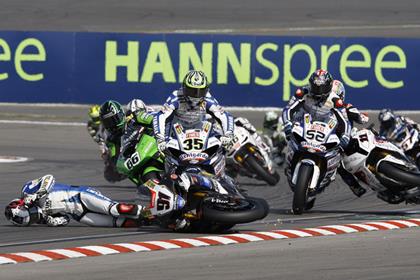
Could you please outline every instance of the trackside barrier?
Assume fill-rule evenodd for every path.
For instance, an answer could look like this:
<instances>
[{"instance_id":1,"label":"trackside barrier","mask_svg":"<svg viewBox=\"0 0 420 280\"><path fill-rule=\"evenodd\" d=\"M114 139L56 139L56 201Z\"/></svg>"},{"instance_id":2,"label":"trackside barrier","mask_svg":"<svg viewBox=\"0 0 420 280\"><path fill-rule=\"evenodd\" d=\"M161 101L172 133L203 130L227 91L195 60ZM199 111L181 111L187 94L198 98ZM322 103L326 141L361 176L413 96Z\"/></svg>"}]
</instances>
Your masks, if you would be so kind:
<instances>
[{"instance_id":1,"label":"trackside barrier","mask_svg":"<svg viewBox=\"0 0 420 280\"><path fill-rule=\"evenodd\" d=\"M114 99L124 102L136 97L144 99L147 103L162 104L171 91L179 87L180 81L189 68L201 69L207 73L212 83L211 91L224 106L282 107L294 92L296 87L304 85L311 72L320 67L329 69L333 76L343 81L347 90L347 100L363 109L379 109L387 107L395 109L420 110L418 91L420 56L420 39L380 38L342 38L235 35L153 34L94 33L78 32L0 32L0 102L87 103L100 103L107 99Z\"/></svg>"}]
</instances>

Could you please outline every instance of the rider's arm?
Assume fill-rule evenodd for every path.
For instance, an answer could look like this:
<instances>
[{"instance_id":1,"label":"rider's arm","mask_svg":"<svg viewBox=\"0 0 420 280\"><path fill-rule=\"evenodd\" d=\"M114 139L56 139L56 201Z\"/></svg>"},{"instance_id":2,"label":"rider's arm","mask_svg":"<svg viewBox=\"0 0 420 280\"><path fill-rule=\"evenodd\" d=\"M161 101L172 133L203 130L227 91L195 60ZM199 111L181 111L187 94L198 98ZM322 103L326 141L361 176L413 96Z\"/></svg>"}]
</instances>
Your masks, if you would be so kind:
<instances>
[{"instance_id":1,"label":"rider's arm","mask_svg":"<svg viewBox=\"0 0 420 280\"><path fill-rule=\"evenodd\" d=\"M205 98L206 106L206 110L221 126L225 135L228 134L233 134L234 126L234 119L232 115L228 112L224 111L224 110L219 104L215 98L214 98L208 93L206 97Z\"/></svg>"},{"instance_id":2,"label":"rider's arm","mask_svg":"<svg viewBox=\"0 0 420 280\"><path fill-rule=\"evenodd\" d=\"M337 135L340 139L341 145L345 148L350 140L351 131L352 127L346 113L346 109L344 107L342 108L336 108L332 109L333 114L336 116L337 120Z\"/></svg>"},{"instance_id":3,"label":"rider's arm","mask_svg":"<svg viewBox=\"0 0 420 280\"><path fill-rule=\"evenodd\" d=\"M291 122L292 122L293 116L296 112L300 110L304 103L304 96L309 93L309 89L306 87L302 87L304 88L298 88L296 91L295 95L289 100L288 104L284 108L282 112L282 116L281 116L283 123L284 126L290 126Z\"/></svg>"},{"instance_id":4,"label":"rider's arm","mask_svg":"<svg viewBox=\"0 0 420 280\"><path fill-rule=\"evenodd\" d=\"M25 204L29 204L28 205L32 202L48 193L55 183L55 178L51 175L46 175L36 180L35 180L27 182L23 187L22 190L22 198L25 200Z\"/></svg>"},{"instance_id":5,"label":"rider's arm","mask_svg":"<svg viewBox=\"0 0 420 280\"><path fill-rule=\"evenodd\" d=\"M169 136L166 130L167 123L173 118L175 110L179 107L179 103L178 98L176 90L175 92L173 92L164 105L163 109L156 114L153 119L153 127L155 136L158 142L167 141L168 136Z\"/></svg>"},{"instance_id":6,"label":"rider's arm","mask_svg":"<svg viewBox=\"0 0 420 280\"><path fill-rule=\"evenodd\" d=\"M368 122L369 120L368 116L362 113L355 107L351 104L345 104L346 112L347 110L348 119L351 121L353 121L359 124L364 124Z\"/></svg>"}]
</instances>

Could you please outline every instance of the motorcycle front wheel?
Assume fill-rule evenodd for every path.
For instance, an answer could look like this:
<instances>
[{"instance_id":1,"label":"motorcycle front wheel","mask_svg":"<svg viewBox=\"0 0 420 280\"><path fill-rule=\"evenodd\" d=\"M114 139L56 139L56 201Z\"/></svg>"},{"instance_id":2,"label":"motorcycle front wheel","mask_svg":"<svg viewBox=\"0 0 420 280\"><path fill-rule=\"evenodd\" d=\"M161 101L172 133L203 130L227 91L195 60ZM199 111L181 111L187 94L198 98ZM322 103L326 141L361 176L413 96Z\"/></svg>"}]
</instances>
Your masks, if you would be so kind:
<instances>
[{"instance_id":1,"label":"motorcycle front wheel","mask_svg":"<svg viewBox=\"0 0 420 280\"><path fill-rule=\"evenodd\" d=\"M272 174L258 162L258 161L253 155L249 155L245 160L246 164L248 165L252 172L254 172L258 177L262 179L270 185L273 186L277 184L280 178L279 174L276 171Z\"/></svg>"},{"instance_id":2,"label":"motorcycle front wheel","mask_svg":"<svg viewBox=\"0 0 420 280\"><path fill-rule=\"evenodd\" d=\"M302 164L300 167L298 176L297 177L297 181L294 187L294 192L292 208L294 214L298 215L302 214L304 210L309 209L313 207L313 205L307 205L307 197L309 185L313 174L313 166Z\"/></svg>"}]
</instances>

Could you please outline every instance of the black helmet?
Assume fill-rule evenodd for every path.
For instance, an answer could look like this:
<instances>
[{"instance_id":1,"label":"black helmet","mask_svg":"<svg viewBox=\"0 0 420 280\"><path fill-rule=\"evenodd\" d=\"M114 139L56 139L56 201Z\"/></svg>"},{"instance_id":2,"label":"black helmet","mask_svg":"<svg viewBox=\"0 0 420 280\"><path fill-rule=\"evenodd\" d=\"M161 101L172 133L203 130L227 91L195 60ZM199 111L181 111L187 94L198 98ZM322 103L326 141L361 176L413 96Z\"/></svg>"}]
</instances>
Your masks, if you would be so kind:
<instances>
[{"instance_id":1,"label":"black helmet","mask_svg":"<svg viewBox=\"0 0 420 280\"><path fill-rule=\"evenodd\" d=\"M106 130L110 131L112 133L116 132L121 131L124 129L125 123L125 114L121 104L115 101L109 100L102 104L100 110L100 118L101 122Z\"/></svg>"},{"instance_id":2,"label":"black helmet","mask_svg":"<svg viewBox=\"0 0 420 280\"><path fill-rule=\"evenodd\" d=\"M313 97L320 98L327 97L330 92L331 92L333 84L333 78L331 74L327 71L322 69L318 69L313 73L312 74L309 79L310 89L310 93Z\"/></svg>"},{"instance_id":3,"label":"black helmet","mask_svg":"<svg viewBox=\"0 0 420 280\"><path fill-rule=\"evenodd\" d=\"M184 96L190 99L194 98L202 100L204 98L208 91L209 87L209 83L207 78L205 74L201 71L190 70L185 76L182 84L182 88ZM194 100L197 101L199 100Z\"/></svg>"},{"instance_id":4,"label":"black helmet","mask_svg":"<svg viewBox=\"0 0 420 280\"><path fill-rule=\"evenodd\" d=\"M378 119L380 123L382 129L389 129L393 127L394 127L396 121L396 117L394 113L391 109L382 109L379 114L378 117Z\"/></svg>"}]
</instances>

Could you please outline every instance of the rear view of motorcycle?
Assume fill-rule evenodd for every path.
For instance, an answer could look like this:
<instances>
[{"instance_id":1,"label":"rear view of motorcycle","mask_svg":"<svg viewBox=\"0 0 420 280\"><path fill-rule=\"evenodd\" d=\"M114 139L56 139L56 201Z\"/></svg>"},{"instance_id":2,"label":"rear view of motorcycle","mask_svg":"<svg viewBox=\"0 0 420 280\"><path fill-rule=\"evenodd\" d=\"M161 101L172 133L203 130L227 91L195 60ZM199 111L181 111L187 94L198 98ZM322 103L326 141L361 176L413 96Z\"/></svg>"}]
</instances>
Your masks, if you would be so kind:
<instances>
[{"instance_id":1,"label":"rear view of motorcycle","mask_svg":"<svg viewBox=\"0 0 420 280\"><path fill-rule=\"evenodd\" d=\"M368 129L362 129L354 133L350 142L350 152L346 152L343 158L343 164L344 168L355 176L362 185L369 187L374 191L378 193L378 197L389 203L395 204L403 202L409 203L420 204L420 172L417 166L406 156L402 150L392 143L376 136L375 133Z\"/></svg>"},{"instance_id":2,"label":"rear view of motorcycle","mask_svg":"<svg viewBox=\"0 0 420 280\"><path fill-rule=\"evenodd\" d=\"M302 121L295 124L292 130L291 138L288 144L288 150L286 172L290 187L294 193L293 199L292 208L294 214L302 214L305 210L309 210L314 206L316 195L320 193L334 180L341 158L339 145L340 141L336 133L337 120L333 118L326 120L313 120L309 114L305 114Z\"/></svg>"}]
</instances>

